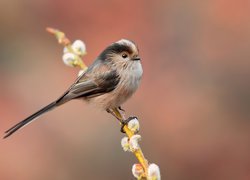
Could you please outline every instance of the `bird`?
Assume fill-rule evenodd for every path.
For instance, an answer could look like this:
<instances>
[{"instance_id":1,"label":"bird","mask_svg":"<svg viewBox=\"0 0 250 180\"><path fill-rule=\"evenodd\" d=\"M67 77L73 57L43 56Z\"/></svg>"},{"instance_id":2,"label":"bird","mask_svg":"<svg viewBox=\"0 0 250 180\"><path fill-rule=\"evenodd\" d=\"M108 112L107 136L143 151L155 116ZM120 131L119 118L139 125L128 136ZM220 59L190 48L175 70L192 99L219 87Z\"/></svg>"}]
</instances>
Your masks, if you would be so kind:
<instances>
[{"instance_id":1,"label":"bird","mask_svg":"<svg viewBox=\"0 0 250 180\"><path fill-rule=\"evenodd\" d=\"M137 89L140 83L143 72L139 51L137 46L132 40L122 39L111 44L104 49L84 73L82 73L68 89L57 99L28 117L7 130L3 138L7 138L18 130L32 122L44 114L72 100L78 99L86 101L95 105L102 110L105 110L113 115L125 125L125 120L123 121L113 113L114 108L122 110L121 105L132 96ZM132 118L128 118L129 121Z\"/></svg>"}]
</instances>

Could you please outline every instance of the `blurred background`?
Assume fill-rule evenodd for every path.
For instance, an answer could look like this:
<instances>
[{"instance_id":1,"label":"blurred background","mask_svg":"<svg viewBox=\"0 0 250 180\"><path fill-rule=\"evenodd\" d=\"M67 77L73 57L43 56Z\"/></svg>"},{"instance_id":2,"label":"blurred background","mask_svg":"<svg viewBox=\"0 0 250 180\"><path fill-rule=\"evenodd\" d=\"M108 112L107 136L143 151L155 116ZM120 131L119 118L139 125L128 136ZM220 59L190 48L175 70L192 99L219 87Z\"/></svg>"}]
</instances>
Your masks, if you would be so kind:
<instances>
[{"instance_id":1,"label":"blurred background","mask_svg":"<svg viewBox=\"0 0 250 180\"><path fill-rule=\"evenodd\" d=\"M122 38L132 39L138 44L144 69L144 74L140 88L133 97L123 106L129 115L137 115L141 123L142 148L148 161L159 165L161 169L162 179L175 180L250 180L250 80L250 49L250 2L243 0L212 0L198 1L154 0L156 1L132 0L123 1L111 0L102 1L94 0L74 0L68 1L52 0L0 0L0 7L0 115L0 131L2 137L5 130L55 99L64 92L75 79L78 72L77 69L66 67L61 61L62 47L58 45L54 37L45 32L45 28L49 26L63 30L71 40L80 39L86 43L88 54L83 60L89 65L107 45ZM0 140L0 180L39 180L122 179L133 179L131 168L137 161L132 154L123 152L120 143L122 136L118 122L112 116L80 101L72 101L40 118L8 139Z\"/></svg>"}]
</instances>

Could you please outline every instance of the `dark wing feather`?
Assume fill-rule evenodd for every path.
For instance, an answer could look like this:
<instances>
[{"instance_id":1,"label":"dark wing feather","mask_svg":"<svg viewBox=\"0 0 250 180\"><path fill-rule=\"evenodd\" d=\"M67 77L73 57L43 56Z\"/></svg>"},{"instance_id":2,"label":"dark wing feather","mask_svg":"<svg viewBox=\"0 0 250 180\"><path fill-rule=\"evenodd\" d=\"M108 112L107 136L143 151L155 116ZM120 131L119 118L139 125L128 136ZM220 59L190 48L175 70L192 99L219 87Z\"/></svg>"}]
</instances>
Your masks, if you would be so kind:
<instances>
[{"instance_id":1,"label":"dark wing feather","mask_svg":"<svg viewBox=\"0 0 250 180\"><path fill-rule=\"evenodd\" d=\"M107 65L101 64L103 65L98 66L98 65L88 71L79 78L69 89L65 94L65 95L58 100L64 102L73 99L81 98L84 97L89 98L98 96L111 91L115 89L115 88L119 82L120 79L118 74L116 70L110 69L109 69Z\"/></svg>"}]
</instances>

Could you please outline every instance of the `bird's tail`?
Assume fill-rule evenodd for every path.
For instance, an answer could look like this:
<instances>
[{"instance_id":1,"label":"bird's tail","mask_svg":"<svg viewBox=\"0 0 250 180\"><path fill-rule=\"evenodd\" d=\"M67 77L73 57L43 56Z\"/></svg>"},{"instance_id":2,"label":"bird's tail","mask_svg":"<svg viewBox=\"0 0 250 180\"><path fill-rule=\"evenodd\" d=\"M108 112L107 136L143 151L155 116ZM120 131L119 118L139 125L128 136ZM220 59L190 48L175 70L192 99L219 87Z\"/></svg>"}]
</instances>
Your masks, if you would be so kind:
<instances>
[{"instance_id":1,"label":"bird's tail","mask_svg":"<svg viewBox=\"0 0 250 180\"><path fill-rule=\"evenodd\" d=\"M6 138L8 137L14 133L21 128L22 128L26 125L33 121L45 113L53 109L59 105L61 104L57 102L59 101L55 101L53 102L41 109L35 113L31 115L22 121L15 125L5 132L6 133L4 137L2 138Z\"/></svg>"}]
</instances>

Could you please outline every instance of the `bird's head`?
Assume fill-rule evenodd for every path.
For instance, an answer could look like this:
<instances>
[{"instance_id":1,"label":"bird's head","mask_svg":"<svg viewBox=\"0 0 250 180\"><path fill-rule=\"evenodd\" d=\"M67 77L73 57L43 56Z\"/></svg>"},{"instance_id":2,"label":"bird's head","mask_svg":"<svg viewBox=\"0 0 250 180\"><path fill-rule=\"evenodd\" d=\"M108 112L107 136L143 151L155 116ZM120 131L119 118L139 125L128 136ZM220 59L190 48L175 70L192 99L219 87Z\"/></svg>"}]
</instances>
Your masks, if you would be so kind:
<instances>
[{"instance_id":1,"label":"bird's head","mask_svg":"<svg viewBox=\"0 0 250 180\"><path fill-rule=\"evenodd\" d=\"M120 63L124 64L137 61L140 61L139 52L138 48L135 43L129 40L123 39L122 39L118 41L114 43L113 43L104 50L100 55L100 59L107 61L111 61L113 63Z\"/></svg>"}]
</instances>

